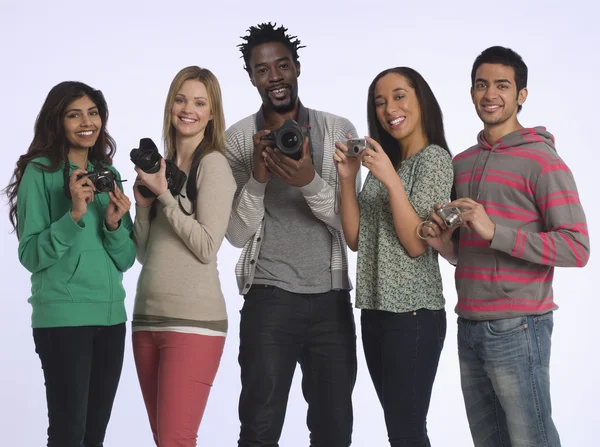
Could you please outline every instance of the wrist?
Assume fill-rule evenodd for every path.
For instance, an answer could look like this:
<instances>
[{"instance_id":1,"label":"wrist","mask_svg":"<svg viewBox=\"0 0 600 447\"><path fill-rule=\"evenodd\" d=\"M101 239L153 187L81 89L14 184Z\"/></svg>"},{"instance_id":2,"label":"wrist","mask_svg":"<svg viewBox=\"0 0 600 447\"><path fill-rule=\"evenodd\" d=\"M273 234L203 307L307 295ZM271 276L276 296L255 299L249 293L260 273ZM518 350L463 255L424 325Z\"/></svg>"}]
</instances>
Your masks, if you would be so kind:
<instances>
[{"instance_id":1,"label":"wrist","mask_svg":"<svg viewBox=\"0 0 600 447\"><path fill-rule=\"evenodd\" d=\"M258 173L255 169L252 173L253 178L259 183L265 184L268 180L268 174Z\"/></svg>"},{"instance_id":2,"label":"wrist","mask_svg":"<svg viewBox=\"0 0 600 447\"><path fill-rule=\"evenodd\" d=\"M71 216L74 222L78 223L81 218L82 218L83 214L75 211L73 210L71 210Z\"/></svg>"},{"instance_id":3,"label":"wrist","mask_svg":"<svg viewBox=\"0 0 600 447\"><path fill-rule=\"evenodd\" d=\"M115 223L109 222L109 221L105 219L105 224L106 228L110 231L114 231L119 228L120 220Z\"/></svg>"},{"instance_id":4,"label":"wrist","mask_svg":"<svg viewBox=\"0 0 600 447\"><path fill-rule=\"evenodd\" d=\"M382 182L388 191L392 190L396 190L400 188L404 188L401 180L399 176L398 175L394 175Z\"/></svg>"}]
</instances>

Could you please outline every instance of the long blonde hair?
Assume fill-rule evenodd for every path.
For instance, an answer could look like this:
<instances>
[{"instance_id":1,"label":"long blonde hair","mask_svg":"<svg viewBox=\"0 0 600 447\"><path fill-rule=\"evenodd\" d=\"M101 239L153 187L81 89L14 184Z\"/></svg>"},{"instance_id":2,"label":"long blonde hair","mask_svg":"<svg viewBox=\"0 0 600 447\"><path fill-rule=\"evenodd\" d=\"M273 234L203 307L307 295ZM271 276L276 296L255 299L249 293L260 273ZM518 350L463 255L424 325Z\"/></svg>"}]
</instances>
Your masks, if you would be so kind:
<instances>
[{"instance_id":1,"label":"long blonde hair","mask_svg":"<svg viewBox=\"0 0 600 447\"><path fill-rule=\"evenodd\" d=\"M192 80L196 80L202 82L206 88L208 95L208 99L213 119L208 122L201 147L203 151L201 158L214 150L225 154L225 122L220 84L215 76L210 70L196 66L188 66L179 71L173 80L170 86L165 104L163 128L163 137L165 149L165 158L175 161L177 150L175 143L175 134L176 130L172 124L171 111L177 94L185 81Z\"/></svg>"}]
</instances>

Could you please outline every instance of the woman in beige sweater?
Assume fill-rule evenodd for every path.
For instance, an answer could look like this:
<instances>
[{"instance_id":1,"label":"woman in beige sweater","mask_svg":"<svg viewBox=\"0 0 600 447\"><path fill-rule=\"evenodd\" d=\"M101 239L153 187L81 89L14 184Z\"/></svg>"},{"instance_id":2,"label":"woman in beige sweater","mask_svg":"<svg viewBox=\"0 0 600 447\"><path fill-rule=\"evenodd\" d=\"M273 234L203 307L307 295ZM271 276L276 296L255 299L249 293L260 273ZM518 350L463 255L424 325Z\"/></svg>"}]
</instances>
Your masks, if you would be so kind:
<instances>
[{"instance_id":1,"label":"woman in beige sweater","mask_svg":"<svg viewBox=\"0 0 600 447\"><path fill-rule=\"evenodd\" d=\"M227 313L217 271L217 253L225 235L236 185L225 155L225 126L220 87L217 78L208 70L193 66L182 69L171 83L165 107L163 135L165 143L165 156L187 174L187 182L175 197L165 179L165 160L156 174L148 174L137 168L138 176L134 190L136 205L134 232L138 260L143 266L138 282L133 319L133 348L138 375L155 443L161 447L195 446L199 426L223 350L227 328ZM138 186L144 186L157 196L148 198L142 195Z\"/></svg>"}]
</instances>

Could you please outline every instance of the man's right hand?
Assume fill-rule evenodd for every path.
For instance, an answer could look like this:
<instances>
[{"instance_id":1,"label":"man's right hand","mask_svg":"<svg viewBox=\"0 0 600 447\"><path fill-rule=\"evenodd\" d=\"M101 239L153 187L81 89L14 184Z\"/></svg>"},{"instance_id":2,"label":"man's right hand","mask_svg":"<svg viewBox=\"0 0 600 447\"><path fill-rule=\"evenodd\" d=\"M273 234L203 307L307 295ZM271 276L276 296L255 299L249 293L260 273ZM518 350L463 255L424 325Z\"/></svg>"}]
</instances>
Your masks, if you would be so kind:
<instances>
[{"instance_id":1,"label":"man's right hand","mask_svg":"<svg viewBox=\"0 0 600 447\"><path fill-rule=\"evenodd\" d=\"M454 254L455 250L454 243L452 240L452 235L456 229L460 227L459 225L449 228L444 223L435 211L429 217L430 224L422 226L421 232L423 236L428 237L427 243L444 257L447 259ZM442 209L442 205L438 204L434 206L434 210Z\"/></svg>"},{"instance_id":2,"label":"man's right hand","mask_svg":"<svg viewBox=\"0 0 600 447\"><path fill-rule=\"evenodd\" d=\"M71 174L70 178L69 187L72 199L72 207L71 214L74 221L78 222L87 211L87 204L94 200L94 187L86 176L80 179L76 179L78 175L87 173L88 172L82 169L77 169Z\"/></svg>"},{"instance_id":3,"label":"man's right hand","mask_svg":"<svg viewBox=\"0 0 600 447\"><path fill-rule=\"evenodd\" d=\"M266 147L271 145L273 143L268 140L262 140L261 138L269 134L270 130L262 130L253 136L254 151L253 152L253 178L260 183L266 183L270 177L270 173L265 162L263 153Z\"/></svg>"}]
</instances>

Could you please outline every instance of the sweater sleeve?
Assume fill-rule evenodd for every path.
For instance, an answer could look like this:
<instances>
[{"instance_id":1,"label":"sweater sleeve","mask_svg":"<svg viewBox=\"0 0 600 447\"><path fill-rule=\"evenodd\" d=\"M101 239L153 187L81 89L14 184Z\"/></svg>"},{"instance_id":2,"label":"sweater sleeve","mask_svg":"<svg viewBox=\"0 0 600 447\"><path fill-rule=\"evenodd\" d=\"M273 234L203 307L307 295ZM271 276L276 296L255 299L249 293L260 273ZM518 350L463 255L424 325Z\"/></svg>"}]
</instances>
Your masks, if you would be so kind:
<instances>
[{"instance_id":1,"label":"sweater sleeve","mask_svg":"<svg viewBox=\"0 0 600 447\"><path fill-rule=\"evenodd\" d=\"M253 137L246 135L240 129L230 128L227 133L227 156L236 185L235 197L231 211L226 236L230 243L237 248L242 248L256 233L259 229L263 219L265 210L264 205L264 198L266 185L255 180L252 175L252 154L244 158L244 153L248 147L252 150L252 141L246 140Z\"/></svg>"},{"instance_id":2,"label":"sweater sleeve","mask_svg":"<svg viewBox=\"0 0 600 447\"><path fill-rule=\"evenodd\" d=\"M590 245L585 213L580 202L575 180L570 170L559 157L542 169L536 183L535 200L547 230L542 232L529 232L504 226L496 225L495 233L490 246L518 258L537 264L566 267L583 267L587 263L590 252Z\"/></svg>"},{"instance_id":3,"label":"sweater sleeve","mask_svg":"<svg viewBox=\"0 0 600 447\"><path fill-rule=\"evenodd\" d=\"M336 202L340 200L337 185L337 169L333 166L335 181L333 185L329 184L315 172L313 180L307 185L300 188L300 190L315 217L328 225L338 231L342 231L341 218L341 214L336 211ZM357 133L355 128L349 120L340 118L341 123L337 123L337 128L333 134L334 141L331 142L332 145L339 141L347 140L347 134L351 134L353 138L357 138ZM361 179L360 169L357 174L357 194L360 189ZM333 159L324 159L322 164L329 163L333 164Z\"/></svg>"},{"instance_id":4,"label":"sweater sleeve","mask_svg":"<svg viewBox=\"0 0 600 447\"><path fill-rule=\"evenodd\" d=\"M165 205L162 211L175 232L200 261L206 264L215 260L226 231L231 210L232 203L236 187L230 167L225 157L219 153L212 153L205 156L200 163L197 176L197 186L198 190L195 216L187 216L181 210L178 202L168 190L157 198Z\"/></svg>"},{"instance_id":5,"label":"sweater sleeve","mask_svg":"<svg viewBox=\"0 0 600 447\"><path fill-rule=\"evenodd\" d=\"M132 221L129 211L122 216L119 226L116 230L110 231L103 222L103 244L105 249L117 268L120 272L125 272L134 264L136 256L136 249L135 244L132 238ZM122 191L121 179L120 175L116 169L111 168L117 177L118 182L118 186Z\"/></svg>"},{"instance_id":6,"label":"sweater sleeve","mask_svg":"<svg viewBox=\"0 0 600 447\"><path fill-rule=\"evenodd\" d=\"M146 207L144 208L136 206L136 212L133 227L133 240L135 244L137 261L144 264L151 223L150 216L151 207Z\"/></svg>"},{"instance_id":7,"label":"sweater sleeve","mask_svg":"<svg viewBox=\"0 0 600 447\"><path fill-rule=\"evenodd\" d=\"M77 224L72 218L70 211L52 223L50 211L49 193L44 172L38 167L31 163L26 168L19 186L17 196L17 213L19 242L18 253L21 264L32 273L38 272L57 263L73 244L85 226L83 217Z\"/></svg>"}]
</instances>

